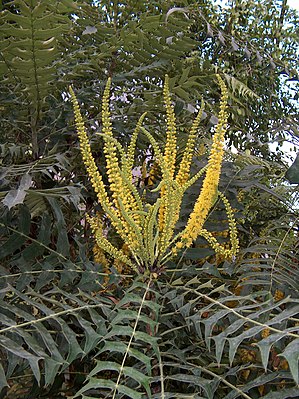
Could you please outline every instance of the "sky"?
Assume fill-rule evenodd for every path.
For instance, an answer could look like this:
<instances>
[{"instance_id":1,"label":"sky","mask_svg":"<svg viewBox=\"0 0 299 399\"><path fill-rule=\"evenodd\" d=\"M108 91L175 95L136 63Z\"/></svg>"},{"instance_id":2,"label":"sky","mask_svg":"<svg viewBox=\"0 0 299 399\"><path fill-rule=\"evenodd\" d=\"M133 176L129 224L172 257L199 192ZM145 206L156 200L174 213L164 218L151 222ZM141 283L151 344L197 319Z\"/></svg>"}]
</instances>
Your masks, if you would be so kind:
<instances>
[{"instance_id":1,"label":"sky","mask_svg":"<svg viewBox=\"0 0 299 399\"><path fill-rule=\"evenodd\" d=\"M294 145L289 143L285 142L283 146L284 152L292 156L292 158L296 158L296 152L297 154L299 149L294 149ZM295 9L299 11L299 0L287 0L287 3L290 7ZM270 149L275 152L275 151L277 144L275 143L270 143ZM292 164L292 160L287 158L285 160L287 164ZM225 0L216 0L219 4L223 2Z\"/></svg>"},{"instance_id":2,"label":"sky","mask_svg":"<svg viewBox=\"0 0 299 399\"><path fill-rule=\"evenodd\" d=\"M299 10L299 0L287 0L287 4L291 7L296 9Z\"/></svg>"},{"instance_id":3,"label":"sky","mask_svg":"<svg viewBox=\"0 0 299 399\"><path fill-rule=\"evenodd\" d=\"M296 9L299 13L299 0L287 0L287 4L292 8ZM285 143L284 146L287 152L288 151L295 159L296 154L297 153L293 151L294 147L295 146L288 144L290 143ZM275 144L273 144L273 149L274 151ZM290 163L290 160L288 160L288 163Z\"/></svg>"}]
</instances>

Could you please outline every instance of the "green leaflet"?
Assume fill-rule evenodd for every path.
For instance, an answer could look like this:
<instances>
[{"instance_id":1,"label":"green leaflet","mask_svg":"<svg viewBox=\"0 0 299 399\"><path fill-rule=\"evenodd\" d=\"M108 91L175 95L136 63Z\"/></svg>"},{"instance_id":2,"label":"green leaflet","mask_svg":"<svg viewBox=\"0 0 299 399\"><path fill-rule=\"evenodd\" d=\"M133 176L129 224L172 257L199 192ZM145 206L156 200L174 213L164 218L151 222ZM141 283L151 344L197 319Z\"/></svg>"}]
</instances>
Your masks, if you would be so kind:
<instances>
[{"instance_id":1,"label":"green leaflet","mask_svg":"<svg viewBox=\"0 0 299 399\"><path fill-rule=\"evenodd\" d=\"M124 376L132 378L145 388L146 391L148 396L150 396L149 379L149 377L148 377L134 368L126 366L122 368L122 372ZM110 370L120 372L121 368L121 367L118 363L114 362L104 361L97 361L95 367L90 373L88 378L92 378L95 374L96 375L102 371L105 371ZM118 389L118 386L114 388Z\"/></svg>"},{"instance_id":2,"label":"green leaflet","mask_svg":"<svg viewBox=\"0 0 299 399\"><path fill-rule=\"evenodd\" d=\"M9 385L6 379L5 372L1 363L0 364L0 393L2 389L9 386Z\"/></svg>"},{"instance_id":3,"label":"green leaflet","mask_svg":"<svg viewBox=\"0 0 299 399\"><path fill-rule=\"evenodd\" d=\"M79 390L75 396L76 398L80 395L85 399L91 398L88 396L82 395L85 392L91 389L95 390L99 388L108 388L112 391L115 387L115 383L113 381L104 379L96 378L91 378L87 384L81 389ZM135 389L132 389L122 384L121 384L117 386L117 391L125 395L129 398L132 399L142 399L142 394L137 392Z\"/></svg>"},{"instance_id":4,"label":"green leaflet","mask_svg":"<svg viewBox=\"0 0 299 399\"><path fill-rule=\"evenodd\" d=\"M291 184L299 184L299 155L298 153L294 162L289 168L286 172L285 176Z\"/></svg>"},{"instance_id":5,"label":"green leaflet","mask_svg":"<svg viewBox=\"0 0 299 399\"><path fill-rule=\"evenodd\" d=\"M30 215L26 207L22 206L20 209L20 216L18 222L18 231L14 232L8 239L0 248L0 260L7 256L15 252L15 250L21 247L25 243L26 239L26 235L28 235L30 227ZM21 232L22 234L17 233Z\"/></svg>"},{"instance_id":6,"label":"green leaflet","mask_svg":"<svg viewBox=\"0 0 299 399\"><path fill-rule=\"evenodd\" d=\"M130 287L122 299L115 307L115 311L111 316L108 333L103 338L103 345L96 355L96 365L91 371L88 376L86 385L77 394L87 392L90 388L100 393L102 388L109 388L111 398L119 394L124 394L130 398L142 397L142 393L146 393L147 397L151 399L151 392L150 385L152 373L152 367L151 362L153 353L157 356L158 352L157 341L157 337L153 336L157 327L157 323L150 314L154 313L157 317L160 307L153 301L146 299L150 295L160 296L151 286L150 288L150 282L144 284L140 279L136 279ZM101 378L108 370L117 372L108 380ZM103 361L103 356L108 359ZM151 333L148 332L149 325ZM132 364L132 359L136 362Z\"/></svg>"},{"instance_id":7,"label":"green leaflet","mask_svg":"<svg viewBox=\"0 0 299 399\"><path fill-rule=\"evenodd\" d=\"M299 381L299 365L298 367L299 359L299 336L298 338L289 343L282 353L279 355L285 358L288 362L293 378L298 385Z\"/></svg>"},{"instance_id":8,"label":"green leaflet","mask_svg":"<svg viewBox=\"0 0 299 399\"><path fill-rule=\"evenodd\" d=\"M56 70L51 68L53 61L58 61L61 57L57 46L62 34L68 30L70 23L68 15L73 9L73 1L65 1L64 7L60 7L56 8L53 3L47 3L43 2L37 3L24 0L16 0L11 2L22 11L19 15L6 11L0 15L1 21L0 36L2 36L0 48L4 61L0 61L0 68L4 68L4 63L8 66L7 73L12 73L15 75L9 75L11 80L15 78L19 79L26 88L26 92L30 102L35 109L41 108L44 100L49 91L49 85L54 79ZM16 23L14 25L10 24L12 20Z\"/></svg>"},{"instance_id":9,"label":"green leaflet","mask_svg":"<svg viewBox=\"0 0 299 399\"><path fill-rule=\"evenodd\" d=\"M42 357L32 354L26 350L20 345L19 345L13 340L9 338L2 335L1 337L0 335L0 345L17 356L17 357L22 358L27 360L36 379L39 383L41 377L39 365L39 361L43 358Z\"/></svg>"}]
</instances>

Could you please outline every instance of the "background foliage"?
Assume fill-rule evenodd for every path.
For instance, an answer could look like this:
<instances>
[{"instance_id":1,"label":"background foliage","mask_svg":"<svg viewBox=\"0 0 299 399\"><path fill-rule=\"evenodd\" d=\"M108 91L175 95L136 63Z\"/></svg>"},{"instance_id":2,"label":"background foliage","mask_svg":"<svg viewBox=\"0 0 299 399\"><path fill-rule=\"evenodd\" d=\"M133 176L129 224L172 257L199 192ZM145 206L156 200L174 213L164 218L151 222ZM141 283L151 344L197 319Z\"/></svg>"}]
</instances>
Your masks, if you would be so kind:
<instances>
[{"instance_id":1,"label":"background foliage","mask_svg":"<svg viewBox=\"0 0 299 399\"><path fill-rule=\"evenodd\" d=\"M283 143L298 145L298 14L283 1L236 1L223 8L210 1L181 1L119 2L14 0L2 2L0 14L1 127L0 286L1 325L0 346L0 382L3 398L34 397L58 398L62 397L153 398L288 398L298 396L298 187L298 161L287 173ZM186 138L186 129L202 97L207 104L199 133L194 169L204 166L218 109L219 92L214 80L216 70L224 75L229 89L230 119L221 185L236 212L241 245L239 257L230 263L214 255L202 239L176 264L169 264L164 274L154 281L130 275L126 270L93 256L93 242L84 214L98 209L81 161L67 89L71 83L75 89L90 133L93 149L101 170L102 146L100 139L92 133L101 129L100 100L108 75L113 81L113 126L115 136L125 145L141 113L148 111L146 127L163 145L165 123L161 100L163 75L169 74L182 146ZM138 146L137 160L141 169L139 185L147 190L159 182L159 174L141 136ZM227 227L224 210L217 204L206 225L220 240L227 241ZM185 222L201 185L195 185L187 194L181 223ZM239 151L231 153L232 145Z\"/></svg>"}]
</instances>

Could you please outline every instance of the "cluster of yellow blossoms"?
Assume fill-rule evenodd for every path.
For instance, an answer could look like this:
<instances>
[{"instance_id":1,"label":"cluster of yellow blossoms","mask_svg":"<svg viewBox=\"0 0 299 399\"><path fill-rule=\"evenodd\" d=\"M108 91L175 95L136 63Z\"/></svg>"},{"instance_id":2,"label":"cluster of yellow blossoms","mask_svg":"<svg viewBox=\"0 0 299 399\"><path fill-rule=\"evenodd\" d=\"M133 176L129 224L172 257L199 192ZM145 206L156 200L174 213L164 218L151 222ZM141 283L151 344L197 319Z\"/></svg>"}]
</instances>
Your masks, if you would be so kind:
<instances>
[{"instance_id":1,"label":"cluster of yellow blossoms","mask_svg":"<svg viewBox=\"0 0 299 399\"><path fill-rule=\"evenodd\" d=\"M147 270L156 272L168 261L181 250L188 247L200 236L204 237L216 252L228 257L236 255L238 248L238 242L236 225L231 207L224 195L218 192L218 186L224 150L224 137L227 121L227 89L222 79L216 75L221 89L221 98L219 118L207 166L190 178L190 171L196 137L203 109L203 102L199 112L192 125L188 138L183 156L176 173L177 147L177 139L175 115L169 91L169 79L166 75L163 93L166 112L166 118L167 126L165 147L163 153L153 137L142 125L146 113L141 116L133 133L127 151L113 137L109 104L111 80L109 78L105 88L102 103L102 135L104 142L104 151L106 162L107 177L109 185L109 195L94 160L77 100L72 88L70 88L71 99L74 107L75 119L83 160L100 204L104 212L127 248L126 254L121 250L113 246L103 234L97 218L88 217L98 247L114 258L119 260L139 273ZM154 191L160 191L160 196L153 205L144 203L133 183L132 174L137 139L140 132L144 133L148 139L162 173L161 182ZM220 245L212 234L203 228L209 212L219 197L223 201L228 216L231 246L230 250ZM174 233L176 224L178 220L183 196L186 191L204 173L206 173L201 191L184 230L176 235Z\"/></svg>"}]
</instances>

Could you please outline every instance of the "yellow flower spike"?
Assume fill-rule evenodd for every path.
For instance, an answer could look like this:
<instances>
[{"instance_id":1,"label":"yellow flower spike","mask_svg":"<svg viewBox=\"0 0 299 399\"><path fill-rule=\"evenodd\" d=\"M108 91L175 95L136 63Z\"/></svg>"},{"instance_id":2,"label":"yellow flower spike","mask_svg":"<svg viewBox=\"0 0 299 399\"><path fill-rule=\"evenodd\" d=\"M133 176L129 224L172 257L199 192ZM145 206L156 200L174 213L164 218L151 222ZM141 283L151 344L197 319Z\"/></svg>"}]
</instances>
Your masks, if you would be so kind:
<instances>
[{"instance_id":1,"label":"yellow flower spike","mask_svg":"<svg viewBox=\"0 0 299 399\"><path fill-rule=\"evenodd\" d=\"M124 219L129 227L127 234L128 236L126 242L132 253L136 254L140 254L139 253L143 246L143 239L139 226L138 227L132 218L131 219L125 208L121 200L122 199L119 199L119 203L120 209L121 214Z\"/></svg>"},{"instance_id":2,"label":"yellow flower spike","mask_svg":"<svg viewBox=\"0 0 299 399\"><path fill-rule=\"evenodd\" d=\"M123 186L119 168L118 159L115 147L111 140L105 138L105 135L112 137L112 126L110 113L109 106L110 96L111 78L108 78L104 91L102 102L102 130L104 134L104 152L106 161L108 181L109 181L115 206L118 208L117 197L123 193Z\"/></svg>"},{"instance_id":3,"label":"yellow flower spike","mask_svg":"<svg viewBox=\"0 0 299 399\"><path fill-rule=\"evenodd\" d=\"M227 249L219 243L218 243L217 239L213 236L211 232L207 231L206 229L202 229L199 234L200 236L204 237L213 249L214 249L215 253L221 255L225 257L223 258L228 258L233 256L231 249Z\"/></svg>"},{"instance_id":4,"label":"yellow flower spike","mask_svg":"<svg viewBox=\"0 0 299 399\"><path fill-rule=\"evenodd\" d=\"M168 209L168 213L174 215L170 223L169 233L172 232L179 218L180 208L184 193L188 187L192 185L204 172L204 168L196 174L193 178L188 181L194 149L195 144L195 140L197 136L198 127L200 122L204 106L203 100L201 103L201 107L191 127L189 135L183 156L175 181L177 188L172 194L174 201L171 201L172 210ZM166 239L171 239L170 235ZM184 189L180 189L184 187Z\"/></svg>"},{"instance_id":5,"label":"yellow flower spike","mask_svg":"<svg viewBox=\"0 0 299 399\"><path fill-rule=\"evenodd\" d=\"M142 124L145 117L147 113L146 112L141 115L141 116L138 121L135 129L132 135L130 143L128 148L127 155L126 159L125 160L123 171L125 175L128 179L132 179L132 171L134 163L134 157L137 141L138 135L141 129Z\"/></svg>"},{"instance_id":6,"label":"yellow flower spike","mask_svg":"<svg viewBox=\"0 0 299 399\"><path fill-rule=\"evenodd\" d=\"M129 178L122 172L121 175L123 179L123 180L130 190L135 199L136 203L136 208L132 210L132 213L136 213L142 214L143 208L143 204L137 189Z\"/></svg>"},{"instance_id":7,"label":"yellow flower spike","mask_svg":"<svg viewBox=\"0 0 299 399\"><path fill-rule=\"evenodd\" d=\"M167 120L166 143L164 153L164 160L167 167L170 179L172 179L174 175L176 158L177 148L177 144L176 123L174 109L171 100L169 90L169 76L166 74L165 78L163 94L164 99L164 103L166 111Z\"/></svg>"},{"instance_id":8,"label":"yellow flower spike","mask_svg":"<svg viewBox=\"0 0 299 399\"><path fill-rule=\"evenodd\" d=\"M82 155L83 161L91 180L91 183L97 195L99 201L101 205L109 217L113 219L115 216L105 189L104 183L96 165L93 157L91 152L91 148L89 143L82 116L80 110L78 102L72 87L69 87L69 91L71 96L71 101L73 105L75 117L75 122L78 136L80 144L80 148Z\"/></svg>"},{"instance_id":9,"label":"yellow flower spike","mask_svg":"<svg viewBox=\"0 0 299 399\"><path fill-rule=\"evenodd\" d=\"M201 119L204 108L204 101L201 102L201 107L191 127L188 139L180 166L176 178L176 182L180 185L185 184L189 177L190 170L194 149L195 142L197 135L198 129Z\"/></svg>"},{"instance_id":10,"label":"yellow flower spike","mask_svg":"<svg viewBox=\"0 0 299 399\"><path fill-rule=\"evenodd\" d=\"M224 137L226 129L227 121L228 116L226 112L228 97L227 89L223 81L219 75L216 75L218 80L221 91L220 111L218 117L219 120L216 129L216 131L213 137L213 142L208 162L206 174L200 194L195 204L193 211L190 215L185 229L182 234L181 239L185 246L188 247L194 242L199 235L201 230L210 210L217 199L218 193L218 185L221 171L221 167L224 151Z\"/></svg>"},{"instance_id":11,"label":"yellow flower spike","mask_svg":"<svg viewBox=\"0 0 299 399\"><path fill-rule=\"evenodd\" d=\"M127 212L138 209L138 205L127 184L122 177L121 171L119 167L119 162L115 146L112 140L108 139L104 136L108 136L112 137L112 126L109 106L110 96L111 78L109 78L104 91L102 103L102 125L104 144L104 152L106 160L108 181L109 181L112 194L113 202L120 218L122 215L119 200L120 199L124 208ZM124 223L126 232L134 236L134 232L132 232L130 224L127 224L127 220L122 218ZM140 215L133 213L132 218L140 227Z\"/></svg>"},{"instance_id":12,"label":"yellow flower spike","mask_svg":"<svg viewBox=\"0 0 299 399\"><path fill-rule=\"evenodd\" d=\"M188 180L187 181L181 188L182 193L183 193L197 181L206 171L208 167L208 165L206 165L193 176Z\"/></svg>"},{"instance_id":13,"label":"yellow flower spike","mask_svg":"<svg viewBox=\"0 0 299 399\"><path fill-rule=\"evenodd\" d=\"M165 199L169 200L167 207L168 211L165 215L165 226L162 235L161 233L160 246L160 251L162 255L170 245L171 239L172 241L175 225L179 218L180 208L181 208L181 204L185 190L182 190L182 187L178 185L177 181L167 181L166 192L167 190L168 195L165 195Z\"/></svg>"},{"instance_id":14,"label":"yellow flower spike","mask_svg":"<svg viewBox=\"0 0 299 399\"><path fill-rule=\"evenodd\" d=\"M123 252L124 251L119 250L112 245L103 235L101 230L98 225L98 221L93 218L87 217L89 223L90 223L92 231L95 237L96 242L99 248L103 249L106 252L115 259L119 259L120 260L127 265L131 267L134 271L138 272L137 267Z\"/></svg>"},{"instance_id":15,"label":"yellow flower spike","mask_svg":"<svg viewBox=\"0 0 299 399\"><path fill-rule=\"evenodd\" d=\"M158 186L158 187L150 191L155 192L160 190L160 194L159 213L158 218L159 222L158 226L159 234L159 246L158 244L159 251L159 255L163 256L163 252L168 244L167 236L169 236L170 227L169 223L168 225L167 232L164 227L166 225L164 219L165 215L171 216L170 212L166 214L164 213L165 207L166 209L165 203L169 197L173 199L172 192L172 187L169 182L168 169L164 158L155 139L153 137L145 128L141 127L141 131L145 134L149 141L153 149L155 157L161 169L162 175L162 180ZM170 188L167 191L166 186ZM166 197L165 192L167 195Z\"/></svg>"},{"instance_id":16,"label":"yellow flower spike","mask_svg":"<svg viewBox=\"0 0 299 399\"><path fill-rule=\"evenodd\" d=\"M127 235L131 235L131 241L133 241L132 234L129 227L117 208L113 207L106 192L102 177L99 172L92 155L91 149L80 111L78 102L72 88L69 88L70 93L75 115L75 122L79 139L81 152L84 164L89 176L93 187L97 195L99 202L110 219L117 232L124 241L127 239ZM112 191L115 184L114 179L109 176L108 180L110 184L110 189L112 185ZM105 133L108 134L109 125L109 121L105 120ZM110 161L110 156L108 153L107 157ZM116 165L116 170L118 173L118 165ZM113 155L111 159L114 159ZM109 140L110 144L111 140ZM107 92L107 85L106 90Z\"/></svg>"},{"instance_id":17,"label":"yellow flower spike","mask_svg":"<svg viewBox=\"0 0 299 399\"><path fill-rule=\"evenodd\" d=\"M148 207L148 212L145 221L143 233L144 235L145 248L148 260L153 264L156 258L156 252L155 254L156 246L155 238L159 232L158 233L156 222L156 218L159 208L161 199L157 199L156 203L152 205L148 204L147 209Z\"/></svg>"},{"instance_id":18,"label":"yellow flower spike","mask_svg":"<svg viewBox=\"0 0 299 399\"><path fill-rule=\"evenodd\" d=\"M218 192L219 195L225 207L228 219L229 229L229 233L231 245L231 249L230 250L231 256L236 256L237 253L239 248L238 232L237 231L236 220L235 222L233 211L227 198L220 192Z\"/></svg>"},{"instance_id":19,"label":"yellow flower spike","mask_svg":"<svg viewBox=\"0 0 299 399\"><path fill-rule=\"evenodd\" d=\"M159 246L160 248L160 252L163 253L168 245L168 238L172 223L170 222L174 215L171 210L174 199L174 193L172 187L171 181L165 178L164 183L161 188L161 203L159 211L159 220L160 242Z\"/></svg>"},{"instance_id":20,"label":"yellow flower spike","mask_svg":"<svg viewBox=\"0 0 299 399\"><path fill-rule=\"evenodd\" d=\"M161 233L161 245L162 251L166 246L169 227L169 223L171 219L170 209L173 197L171 181L172 181L174 177L177 149L177 140L176 123L174 109L171 100L169 89L169 76L165 74L165 79L163 91L164 103L166 114L166 141L163 159L166 169L164 173L162 172L162 178L165 182L161 190L161 204L159 212L159 229Z\"/></svg>"},{"instance_id":21,"label":"yellow flower spike","mask_svg":"<svg viewBox=\"0 0 299 399\"><path fill-rule=\"evenodd\" d=\"M149 141L152 147L154 154L155 157L161 169L162 175L167 175L167 167L164 161L162 153L156 141L152 135L143 127L141 127L141 131L142 131Z\"/></svg>"}]
</instances>

